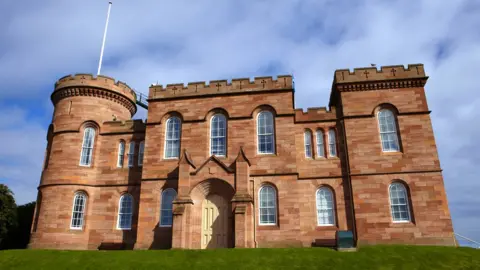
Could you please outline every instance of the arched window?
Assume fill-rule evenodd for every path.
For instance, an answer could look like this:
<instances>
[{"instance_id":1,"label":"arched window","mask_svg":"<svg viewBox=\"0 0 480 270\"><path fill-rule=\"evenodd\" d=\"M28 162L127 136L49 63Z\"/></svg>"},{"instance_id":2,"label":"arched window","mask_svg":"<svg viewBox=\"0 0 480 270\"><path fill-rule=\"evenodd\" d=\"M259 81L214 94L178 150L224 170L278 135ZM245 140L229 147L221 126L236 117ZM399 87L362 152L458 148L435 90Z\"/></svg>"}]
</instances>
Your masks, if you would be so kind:
<instances>
[{"instance_id":1,"label":"arched window","mask_svg":"<svg viewBox=\"0 0 480 270\"><path fill-rule=\"evenodd\" d=\"M400 150L398 141L398 137L396 127L396 122L395 117L392 111L387 109L383 109L378 112L378 118L382 148L383 152L394 152Z\"/></svg>"},{"instance_id":2,"label":"arched window","mask_svg":"<svg viewBox=\"0 0 480 270\"><path fill-rule=\"evenodd\" d=\"M324 139L323 136L324 136L322 130L317 130L316 133L316 138L317 156L320 157L325 157Z\"/></svg>"},{"instance_id":3,"label":"arched window","mask_svg":"<svg viewBox=\"0 0 480 270\"><path fill-rule=\"evenodd\" d=\"M224 115L220 114L216 114L211 118L210 151L210 155L225 156L226 154L226 119Z\"/></svg>"},{"instance_id":4,"label":"arched window","mask_svg":"<svg viewBox=\"0 0 480 270\"><path fill-rule=\"evenodd\" d=\"M143 162L144 150L144 141L141 141L139 145L139 149L138 162L138 166L143 166Z\"/></svg>"},{"instance_id":5,"label":"arched window","mask_svg":"<svg viewBox=\"0 0 480 270\"><path fill-rule=\"evenodd\" d=\"M304 138L305 156L307 158L312 158L312 147L311 143L312 139L311 132L310 130L306 130L304 133Z\"/></svg>"},{"instance_id":6,"label":"arched window","mask_svg":"<svg viewBox=\"0 0 480 270\"><path fill-rule=\"evenodd\" d=\"M172 117L167 120L166 125L165 148L164 156L166 159L171 158L179 158L180 148L181 125L181 120L177 117Z\"/></svg>"},{"instance_id":7,"label":"arched window","mask_svg":"<svg viewBox=\"0 0 480 270\"><path fill-rule=\"evenodd\" d=\"M261 187L259 193L259 215L260 225L276 225L277 221L276 197L276 191L272 186L266 185Z\"/></svg>"},{"instance_id":8,"label":"arched window","mask_svg":"<svg viewBox=\"0 0 480 270\"><path fill-rule=\"evenodd\" d=\"M125 194L120 197L119 203L119 207L117 225L117 229L131 229L132 220L133 208L133 197L129 194Z\"/></svg>"},{"instance_id":9,"label":"arched window","mask_svg":"<svg viewBox=\"0 0 480 270\"><path fill-rule=\"evenodd\" d=\"M128 167L133 167L134 165L135 146L135 142L133 141L131 141L129 145L128 160Z\"/></svg>"},{"instance_id":10,"label":"arched window","mask_svg":"<svg viewBox=\"0 0 480 270\"><path fill-rule=\"evenodd\" d=\"M336 141L336 134L334 129L330 129L328 133L329 147L329 156L333 157L337 156Z\"/></svg>"},{"instance_id":11,"label":"arched window","mask_svg":"<svg viewBox=\"0 0 480 270\"><path fill-rule=\"evenodd\" d=\"M83 166L91 166L92 157L93 153L94 140L95 134L95 129L91 127L87 127L84 131L84 135L83 139L81 155L80 160L80 165Z\"/></svg>"},{"instance_id":12,"label":"arched window","mask_svg":"<svg viewBox=\"0 0 480 270\"><path fill-rule=\"evenodd\" d=\"M176 192L173 188L168 188L162 192L161 206L160 225L161 226L171 226L173 222L173 200L174 200L176 196Z\"/></svg>"},{"instance_id":13,"label":"arched window","mask_svg":"<svg viewBox=\"0 0 480 270\"><path fill-rule=\"evenodd\" d=\"M321 188L317 190L316 195L317 217L317 222L319 226L330 225L335 225L335 213L333 193L329 188L325 187L321 187Z\"/></svg>"},{"instance_id":14,"label":"arched window","mask_svg":"<svg viewBox=\"0 0 480 270\"><path fill-rule=\"evenodd\" d=\"M407 190L403 184L398 182L396 182L391 184L389 188L389 192L391 211L392 218L394 222L407 222L411 220L409 207Z\"/></svg>"},{"instance_id":15,"label":"arched window","mask_svg":"<svg viewBox=\"0 0 480 270\"><path fill-rule=\"evenodd\" d=\"M273 154L275 150L274 147L274 125L273 116L271 112L267 111L261 111L257 117L257 150L259 154Z\"/></svg>"},{"instance_id":16,"label":"arched window","mask_svg":"<svg viewBox=\"0 0 480 270\"><path fill-rule=\"evenodd\" d=\"M84 221L84 215L86 204L87 199L87 195L83 192L77 192L74 197L73 204L72 215L71 220L71 224L70 228L72 229L81 230L83 229Z\"/></svg>"},{"instance_id":17,"label":"arched window","mask_svg":"<svg viewBox=\"0 0 480 270\"><path fill-rule=\"evenodd\" d=\"M125 142L124 141L120 141L118 149L117 167L123 167L124 161L125 146Z\"/></svg>"}]
</instances>

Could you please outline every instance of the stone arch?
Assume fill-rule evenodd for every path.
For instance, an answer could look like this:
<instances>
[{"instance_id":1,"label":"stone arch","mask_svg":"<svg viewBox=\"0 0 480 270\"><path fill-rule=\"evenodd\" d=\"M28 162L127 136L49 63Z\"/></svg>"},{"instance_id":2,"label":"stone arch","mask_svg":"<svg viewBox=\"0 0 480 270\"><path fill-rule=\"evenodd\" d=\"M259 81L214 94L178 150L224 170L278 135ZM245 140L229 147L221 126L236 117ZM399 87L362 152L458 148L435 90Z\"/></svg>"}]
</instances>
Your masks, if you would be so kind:
<instances>
[{"instance_id":1,"label":"stone arch","mask_svg":"<svg viewBox=\"0 0 480 270\"><path fill-rule=\"evenodd\" d=\"M256 117L260 111L266 110L271 112L275 118L277 116L277 112L273 106L267 104L263 104L258 106L252 111L251 116L254 119L256 119Z\"/></svg>"},{"instance_id":2,"label":"stone arch","mask_svg":"<svg viewBox=\"0 0 480 270\"><path fill-rule=\"evenodd\" d=\"M160 123L165 124L167 120L171 117L178 117L181 121L183 124L184 120L183 116L180 112L176 111L170 111L166 113L161 117Z\"/></svg>"},{"instance_id":3,"label":"stone arch","mask_svg":"<svg viewBox=\"0 0 480 270\"><path fill-rule=\"evenodd\" d=\"M191 238L191 247L195 249L206 248L210 248L210 243L206 245L202 245L204 224L204 205L207 201L208 198L217 197L223 197L224 202L224 206L227 206L226 211L222 212L227 216L223 216L226 227L224 232L226 232L226 247L234 247L234 241L233 237L234 233L233 223L234 219L231 201L235 192L234 188L227 182L221 179L215 178L211 178L203 181L194 186L190 192L190 196L193 202L190 214L190 222L191 226L189 227ZM220 216L212 221L212 228L215 227L216 222L223 219Z\"/></svg>"},{"instance_id":4,"label":"stone arch","mask_svg":"<svg viewBox=\"0 0 480 270\"><path fill-rule=\"evenodd\" d=\"M396 117L399 113L399 111L397 107L390 103L383 103L379 104L373 109L372 114L374 116L376 116L378 112L382 109L387 109L391 110L394 114Z\"/></svg>"}]
</instances>

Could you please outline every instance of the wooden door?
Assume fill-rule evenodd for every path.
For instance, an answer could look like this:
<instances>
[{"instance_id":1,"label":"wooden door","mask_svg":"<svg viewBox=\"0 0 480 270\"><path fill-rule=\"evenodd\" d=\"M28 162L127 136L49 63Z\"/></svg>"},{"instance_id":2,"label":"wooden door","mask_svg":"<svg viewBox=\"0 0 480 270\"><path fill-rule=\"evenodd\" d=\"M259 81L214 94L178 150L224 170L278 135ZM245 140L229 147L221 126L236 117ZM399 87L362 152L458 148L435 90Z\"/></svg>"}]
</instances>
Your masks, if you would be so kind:
<instances>
[{"instance_id":1,"label":"wooden door","mask_svg":"<svg viewBox=\"0 0 480 270\"><path fill-rule=\"evenodd\" d=\"M226 248L228 244L227 238L228 232L228 204L226 200L222 197L216 194L212 194L207 197L203 202L202 209L202 249L209 248Z\"/></svg>"}]
</instances>

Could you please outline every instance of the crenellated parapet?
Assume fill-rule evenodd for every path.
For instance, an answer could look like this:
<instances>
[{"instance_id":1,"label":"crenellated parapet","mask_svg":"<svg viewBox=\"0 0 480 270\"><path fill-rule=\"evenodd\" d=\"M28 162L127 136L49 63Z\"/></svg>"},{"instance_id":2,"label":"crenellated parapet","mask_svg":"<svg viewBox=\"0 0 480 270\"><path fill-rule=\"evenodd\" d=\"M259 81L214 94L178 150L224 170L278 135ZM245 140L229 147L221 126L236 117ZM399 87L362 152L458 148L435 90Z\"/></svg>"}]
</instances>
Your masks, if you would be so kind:
<instances>
[{"instance_id":1,"label":"crenellated parapet","mask_svg":"<svg viewBox=\"0 0 480 270\"><path fill-rule=\"evenodd\" d=\"M117 121L108 121L103 123L102 130L102 135L110 134L114 134L137 133L145 133L146 126L142 119L136 119L135 120Z\"/></svg>"},{"instance_id":2,"label":"crenellated parapet","mask_svg":"<svg viewBox=\"0 0 480 270\"><path fill-rule=\"evenodd\" d=\"M185 86L184 84L169 84L164 87L161 85L152 85L149 89L149 100L182 97L194 96L213 95L217 95L237 93L243 93L280 90L289 90L293 89L292 76L288 75L280 75L275 79L271 77L255 77L253 81L248 78L244 78L232 79L230 83L226 80L218 80L210 81L208 85L206 82L193 82L189 83Z\"/></svg>"},{"instance_id":3,"label":"crenellated parapet","mask_svg":"<svg viewBox=\"0 0 480 270\"><path fill-rule=\"evenodd\" d=\"M349 69L341 69L335 71L334 80L334 85L337 90L342 91L357 91L383 89L401 88L414 87L423 87L425 84L428 78L425 73L423 64L409 64L406 69L403 65L383 66L378 69L375 67L355 68L352 73Z\"/></svg>"},{"instance_id":4,"label":"crenellated parapet","mask_svg":"<svg viewBox=\"0 0 480 270\"><path fill-rule=\"evenodd\" d=\"M332 105L328 111L326 107L308 108L306 113L305 111L304 113L303 109L295 109L295 122L302 122L323 121L332 121L336 120L336 108Z\"/></svg>"},{"instance_id":5,"label":"crenellated parapet","mask_svg":"<svg viewBox=\"0 0 480 270\"><path fill-rule=\"evenodd\" d=\"M135 103L136 97L135 92L125 83L106 76L100 75L96 77L91 74L77 74L73 75L68 75L61 78L55 83L55 89L51 96L52 101L54 105L60 100L67 97L76 96L90 96L108 99L123 105L130 111L132 115L136 112L136 107Z\"/></svg>"}]
</instances>

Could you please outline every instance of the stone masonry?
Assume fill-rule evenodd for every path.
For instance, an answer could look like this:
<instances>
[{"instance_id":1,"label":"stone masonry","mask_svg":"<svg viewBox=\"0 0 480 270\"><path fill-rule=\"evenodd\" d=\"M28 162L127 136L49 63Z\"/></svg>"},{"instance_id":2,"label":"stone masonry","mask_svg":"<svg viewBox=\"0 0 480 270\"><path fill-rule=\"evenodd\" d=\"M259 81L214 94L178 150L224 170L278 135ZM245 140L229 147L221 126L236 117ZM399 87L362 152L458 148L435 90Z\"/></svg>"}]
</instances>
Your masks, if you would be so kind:
<instances>
[{"instance_id":1,"label":"stone masonry","mask_svg":"<svg viewBox=\"0 0 480 270\"><path fill-rule=\"evenodd\" d=\"M217 247L211 243L203 243L205 218L203 204L215 194L225 202L219 216L227 220L222 232L227 237L224 246L237 248L305 246L335 246L337 230L352 230L357 245L384 244L454 245L453 229L424 88L428 78L421 64L402 66L374 67L335 71L328 108L310 108L306 111L294 108L294 88L291 76L263 77L206 82L149 86L148 121L130 120L136 111L136 95L128 85L108 77L83 74L63 77L56 84L51 97L55 110L48 132L44 166L40 182L29 248L80 249L161 249L176 248L195 249ZM400 151L382 152L377 111L389 108L394 114ZM262 111L272 112L274 121L274 153L270 154L257 154L257 115ZM389 185L399 182L407 189L410 218L408 222L394 222L392 218ZM210 120L217 113L226 117L226 156L210 155ZM262 225L259 221L259 191L266 184L275 190L276 224ZM318 225L316 192L321 187L328 187L333 193L334 224L323 226ZM173 116L180 118L180 156L169 160L164 157L167 119ZM133 197L131 229L117 229L120 196L129 194ZM87 195L82 228L73 230L70 226L75 193L80 191ZM91 166L79 166L84 131L88 126L95 130ZM163 191L170 188L176 191L173 202L171 226L160 226ZM312 133L312 158L305 157L305 131ZM336 156L329 155L329 130L334 130ZM125 144L124 167L118 167L119 144L122 140ZM325 158L318 152L316 141L318 134L323 134ZM134 141L133 166L127 166L129 146ZM138 162L140 141L145 143L142 166Z\"/></svg>"}]
</instances>

